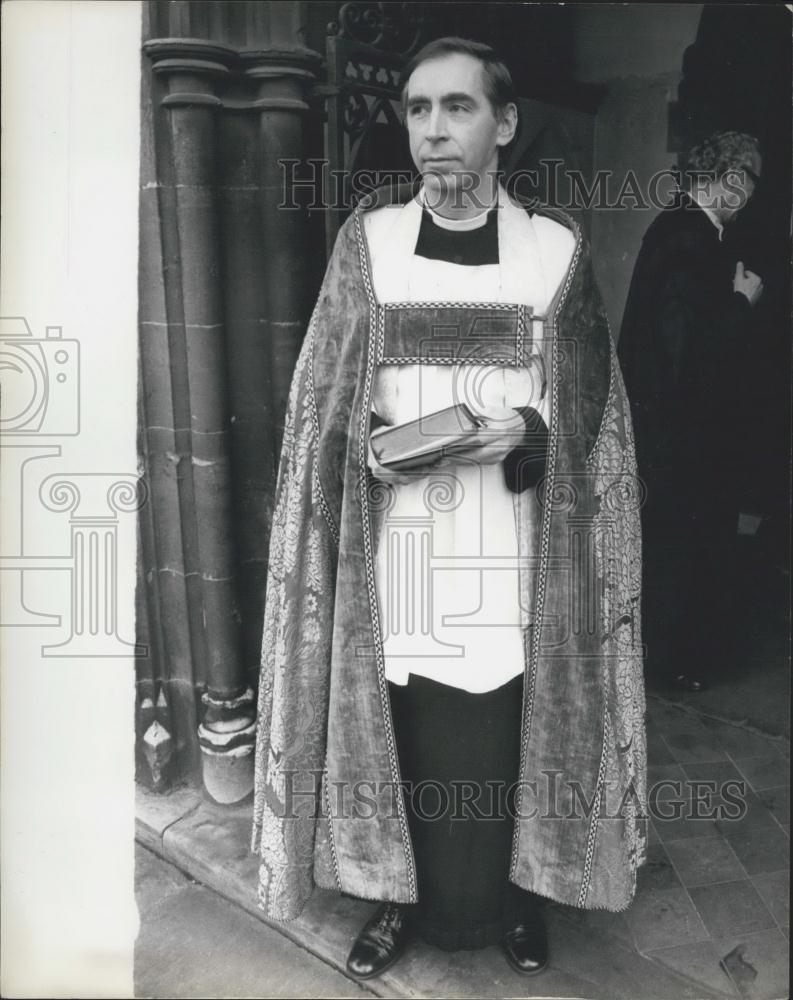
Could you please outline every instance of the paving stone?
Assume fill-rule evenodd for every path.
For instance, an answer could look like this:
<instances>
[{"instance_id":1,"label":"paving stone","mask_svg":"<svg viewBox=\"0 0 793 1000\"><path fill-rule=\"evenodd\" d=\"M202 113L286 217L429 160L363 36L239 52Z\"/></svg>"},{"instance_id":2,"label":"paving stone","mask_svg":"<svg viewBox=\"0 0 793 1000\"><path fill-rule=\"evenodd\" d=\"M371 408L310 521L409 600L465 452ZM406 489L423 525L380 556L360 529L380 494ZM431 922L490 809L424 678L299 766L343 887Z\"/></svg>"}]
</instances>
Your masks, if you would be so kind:
<instances>
[{"instance_id":1,"label":"paving stone","mask_svg":"<svg viewBox=\"0 0 793 1000\"><path fill-rule=\"evenodd\" d=\"M615 913L602 910L579 911L582 915L581 926L594 935L614 938L629 948L636 948L630 925L629 913Z\"/></svg>"},{"instance_id":2,"label":"paving stone","mask_svg":"<svg viewBox=\"0 0 793 1000\"><path fill-rule=\"evenodd\" d=\"M722 815L715 821L718 830L729 839L739 836L744 836L769 830L779 831L779 825L768 807L755 792L747 788L743 795L735 795L731 803L716 800L716 805ZM741 807L742 813L737 816L737 802Z\"/></svg>"},{"instance_id":3,"label":"paving stone","mask_svg":"<svg viewBox=\"0 0 793 1000\"><path fill-rule=\"evenodd\" d=\"M171 894L194 884L193 880L139 844L135 844L134 890L137 905L140 912L148 911Z\"/></svg>"},{"instance_id":4,"label":"paving stone","mask_svg":"<svg viewBox=\"0 0 793 1000\"><path fill-rule=\"evenodd\" d=\"M682 884L663 845L648 845L646 862L637 872L637 889L642 891L656 889L664 889L679 888Z\"/></svg>"},{"instance_id":5,"label":"paving stone","mask_svg":"<svg viewBox=\"0 0 793 1000\"><path fill-rule=\"evenodd\" d=\"M642 950L673 949L706 941L707 931L685 890L670 879L677 878L660 840L667 844L683 838L720 838L714 823L682 819L666 823L666 836L651 829L651 866L641 878L636 902L626 914L588 913L565 907L549 908L549 936L551 940L551 968L536 980L537 993L526 992L527 981L510 970L497 948L475 953L444 953L416 941L404 959L377 981L372 990L382 996L585 996L591 1000L598 998L702 997L706 984L683 969L675 970L673 962L642 958L631 945L633 939ZM341 974L351 943L375 905L318 889L299 918L287 924L269 925L256 905L255 894L258 859L249 852L251 804L227 808L193 797L186 813L162 825L162 850L186 871L250 912L262 926L307 950ZM167 884L167 899L197 887L180 887L178 879ZM781 830L762 802L757 799L776 829ZM766 908L752 885L761 907Z\"/></svg>"},{"instance_id":6,"label":"paving stone","mask_svg":"<svg viewBox=\"0 0 793 1000\"><path fill-rule=\"evenodd\" d=\"M456 995L495 997L517 994L522 978L510 969L498 948L484 949L460 965L461 953L446 953L415 940L401 961L376 981L378 995L441 997ZM191 848L203 878L261 919L262 915L255 903L255 873L258 861L250 854L246 860L246 842L241 839L249 834L250 818L245 810L232 821L219 808L207 804L182 825L177 825L165 840L183 858ZM348 897L333 891L316 890L298 919L275 927L283 934L337 969L341 970L357 933L374 910L375 904ZM581 965L573 970L556 970L553 976L543 974L543 993L549 996L587 995L608 997L610 993L587 993L593 986L581 973ZM465 982L461 977L461 968L467 969ZM223 828L227 828L227 836L219 836Z\"/></svg>"},{"instance_id":7,"label":"paving stone","mask_svg":"<svg viewBox=\"0 0 793 1000\"><path fill-rule=\"evenodd\" d=\"M728 837L729 842L743 866L749 875L778 871L789 868L790 849L789 838L780 827L760 830L749 830Z\"/></svg>"},{"instance_id":8,"label":"paving stone","mask_svg":"<svg viewBox=\"0 0 793 1000\"><path fill-rule=\"evenodd\" d=\"M788 939L775 928L764 932L722 938L714 942L722 957L722 962L742 995L749 1000L777 1000L789 996L789 958Z\"/></svg>"},{"instance_id":9,"label":"paving stone","mask_svg":"<svg viewBox=\"0 0 793 1000\"><path fill-rule=\"evenodd\" d=\"M647 760L655 764L673 764L677 763L672 752L663 740L659 737L656 741L647 743Z\"/></svg>"},{"instance_id":10,"label":"paving stone","mask_svg":"<svg viewBox=\"0 0 793 1000\"><path fill-rule=\"evenodd\" d=\"M726 760L727 756L726 752L714 735L705 728L699 720L691 717L684 717L678 721L674 729L662 728L663 738L676 761L680 763L717 761Z\"/></svg>"},{"instance_id":11,"label":"paving stone","mask_svg":"<svg viewBox=\"0 0 793 1000\"><path fill-rule=\"evenodd\" d=\"M728 760L710 762L688 762L682 765L682 769L685 773L687 779L694 781L702 781L715 782L717 787L727 781L740 781L743 777L734 763Z\"/></svg>"},{"instance_id":12,"label":"paving stone","mask_svg":"<svg viewBox=\"0 0 793 1000\"><path fill-rule=\"evenodd\" d=\"M486 949L467 959L463 953L445 953L417 941L398 964L378 978L377 993L386 996L469 996L494 997L517 994L526 987L524 979L510 969L498 948ZM238 810L237 816L206 803L187 819L167 832L166 845L183 859L192 851L193 866L201 871L201 877L261 918L254 899L256 858L247 861L245 857L250 818L246 810ZM549 924L553 969L542 975L542 996L608 997L662 996L650 965L636 966L636 952L628 949L618 963L592 934L588 948L600 958L596 966L581 959L583 944L570 944L571 925L566 923L562 935ZM281 932L336 968L341 970L358 931L374 909L374 904L345 897L336 892L317 890L297 920L276 926ZM671 978L664 984L668 995L672 995L672 984L677 982ZM604 976L610 968L604 987L597 976ZM638 980L642 983L640 992L636 992ZM627 976L622 988L616 987Z\"/></svg>"},{"instance_id":13,"label":"paving stone","mask_svg":"<svg viewBox=\"0 0 793 1000\"><path fill-rule=\"evenodd\" d=\"M695 733L687 732L683 733L670 733L665 735L665 741L674 759L679 763L692 762L700 762L726 760L728 754L714 741L710 740L705 736Z\"/></svg>"},{"instance_id":14,"label":"paving stone","mask_svg":"<svg viewBox=\"0 0 793 1000\"><path fill-rule=\"evenodd\" d=\"M167 896L157 905L141 912L141 929L135 948L135 996L156 998L295 997L332 996L363 998L374 994L290 941L277 931L251 916L205 887L196 885L185 887Z\"/></svg>"},{"instance_id":15,"label":"paving stone","mask_svg":"<svg viewBox=\"0 0 793 1000\"><path fill-rule=\"evenodd\" d=\"M647 760L655 765L675 764L676 760L669 748L659 735L655 740L648 737L647 750Z\"/></svg>"},{"instance_id":16,"label":"paving stone","mask_svg":"<svg viewBox=\"0 0 793 1000\"><path fill-rule=\"evenodd\" d=\"M419 941L411 942L404 956L395 967L373 982L381 996L431 998L452 997L471 997L494 998L509 996L538 996L549 997L590 996L595 1000L608 1000L608 989L583 974L583 967L575 974L558 967L556 963L564 954L564 947L557 944L558 936L551 930L549 945L550 964L542 974L534 978L528 988L526 978L512 970L498 947L491 947L473 952L445 952Z\"/></svg>"},{"instance_id":17,"label":"paving stone","mask_svg":"<svg viewBox=\"0 0 793 1000\"><path fill-rule=\"evenodd\" d=\"M790 820L790 789L788 785L778 787L774 787L758 792L758 797L774 816L781 825L788 825Z\"/></svg>"},{"instance_id":18,"label":"paving stone","mask_svg":"<svg viewBox=\"0 0 793 1000\"><path fill-rule=\"evenodd\" d=\"M338 968L343 969L350 949L362 926L376 909L376 904L349 897L335 891L317 889L299 917L293 921L276 925L279 930L312 952ZM400 969L396 968L389 973L391 988L399 981Z\"/></svg>"},{"instance_id":19,"label":"paving stone","mask_svg":"<svg viewBox=\"0 0 793 1000\"><path fill-rule=\"evenodd\" d=\"M703 726L732 759L769 756L776 752L779 742L749 731L739 726L731 725L718 720L702 717L701 722Z\"/></svg>"},{"instance_id":20,"label":"paving stone","mask_svg":"<svg viewBox=\"0 0 793 1000\"><path fill-rule=\"evenodd\" d=\"M600 983L580 958L581 946L571 946L570 935L574 930L565 919L559 922L552 912L549 922L550 967L532 983L535 992L527 991L525 978L511 970L499 948L492 947L473 952L445 952L419 941L413 941L398 964L370 985L382 996L444 997L463 996L488 998L539 995L553 997L586 996L598 1000L631 995L634 979L630 978L622 989L614 990L621 977L613 963L606 982ZM373 907L354 900L355 905L367 907L345 930L340 954L345 957L358 930ZM311 923L310 932L336 939L338 925L326 907L318 921ZM323 904L329 903L331 897L338 894L323 893ZM645 984L651 983L650 969L645 969ZM310 905L316 919L316 893ZM297 923L305 925L304 914Z\"/></svg>"},{"instance_id":21,"label":"paving stone","mask_svg":"<svg viewBox=\"0 0 793 1000\"><path fill-rule=\"evenodd\" d=\"M673 864L685 887L740 880L746 877L746 873L726 840L721 837L706 839L697 838L674 841L667 845L667 850Z\"/></svg>"},{"instance_id":22,"label":"paving stone","mask_svg":"<svg viewBox=\"0 0 793 1000\"><path fill-rule=\"evenodd\" d=\"M686 981L670 971L660 974L656 966L638 954L632 944L625 944L613 933L599 933L598 921L589 922L589 914L571 907L552 905L545 908L549 940L549 968L531 982L511 970L498 947L472 952L446 953L420 942L413 942L404 958L379 980L393 992L385 995L424 997L500 997L507 996L536 997L586 997L590 1000L625 1000L678 997L696 997L696 992L687 992ZM602 913L603 917L621 918L626 915Z\"/></svg>"},{"instance_id":23,"label":"paving stone","mask_svg":"<svg viewBox=\"0 0 793 1000\"><path fill-rule=\"evenodd\" d=\"M648 723L646 731L648 765L653 766L661 766L675 763L675 759L665 742L661 733L657 726L652 723Z\"/></svg>"},{"instance_id":24,"label":"paving stone","mask_svg":"<svg viewBox=\"0 0 793 1000\"><path fill-rule=\"evenodd\" d=\"M699 776L687 776L683 787L683 791L687 804L686 817L697 822L709 822L718 820L724 815L731 817L743 810L747 793L752 794L745 779L736 771L734 776L730 776L729 769L734 770L734 766L728 761L721 762L688 764L687 768L694 770L704 769Z\"/></svg>"},{"instance_id":25,"label":"paving stone","mask_svg":"<svg viewBox=\"0 0 793 1000\"><path fill-rule=\"evenodd\" d=\"M674 763L648 766L647 771L647 784L648 796L653 795L661 802L673 797L681 797L682 793L686 786L686 775L681 765Z\"/></svg>"},{"instance_id":26,"label":"paving stone","mask_svg":"<svg viewBox=\"0 0 793 1000\"><path fill-rule=\"evenodd\" d=\"M760 758L742 758L736 759L735 763L754 790L759 791L771 787L788 784L790 779L789 761L777 754Z\"/></svg>"},{"instance_id":27,"label":"paving stone","mask_svg":"<svg viewBox=\"0 0 793 1000\"><path fill-rule=\"evenodd\" d=\"M658 808L653 813L653 822L661 840L664 844L681 839L717 837L719 833L716 824L713 820L695 818L690 815L690 808L683 806L683 814L676 818L670 819L664 818L667 812L671 813L671 807L667 810L667 805L659 801Z\"/></svg>"},{"instance_id":28,"label":"paving stone","mask_svg":"<svg viewBox=\"0 0 793 1000\"><path fill-rule=\"evenodd\" d=\"M683 720L693 718L687 711L649 693L646 700L648 725L655 725L660 730L677 728L681 725Z\"/></svg>"},{"instance_id":29,"label":"paving stone","mask_svg":"<svg viewBox=\"0 0 793 1000\"><path fill-rule=\"evenodd\" d=\"M669 968L686 976L706 990L711 990L717 997L738 997L739 993L730 976L720 964L720 957L714 945L707 940L699 943L679 945L675 947L651 951L646 954Z\"/></svg>"},{"instance_id":30,"label":"paving stone","mask_svg":"<svg viewBox=\"0 0 793 1000\"><path fill-rule=\"evenodd\" d=\"M675 763L648 768L647 786L648 792L648 805L651 816L656 815L661 817L672 815L673 803L678 802L686 804L680 808L680 815L689 815L691 798L691 784L681 765Z\"/></svg>"},{"instance_id":31,"label":"paving stone","mask_svg":"<svg viewBox=\"0 0 793 1000\"><path fill-rule=\"evenodd\" d=\"M786 927L789 923L790 891L790 875L789 870L767 873L753 876L752 880L758 892L777 922L782 927Z\"/></svg>"},{"instance_id":32,"label":"paving stone","mask_svg":"<svg viewBox=\"0 0 793 1000\"><path fill-rule=\"evenodd\" d=\"M721 794L714 796L712 803L717 824L724 822L729 825L748 819L747 826L758 827L767 827L773 824L769 822L770 811L755 792L751 789L745 779L741 778L737 781L727 781L721 785Z\"/></svg>"},{"instance_id":33,"label":"paving stone","mask_svg":"<svg viewBox=\"0 0 793 1000\"><path fill-rule=\"evenodd\" d=\"M663 768L656 769L656 773L667 773L667 777L652 783L648 777L648 804L651 817L656 818L661 822L670 823L676 819L692 819L698 822L715 820L720 816L715 807L723 802L722 790L742 799L748 786L745 779L739 774L733 778L726 777L721 783L714 777L689 777L683 770L683 766L677 765L683 773L683 778L676 775L673 764ZM711 764L693 764L686 767L733 768L730 762L724 761ZM736 806L731 811L736 813Z\"/></svg>"},{"instance_id":34,"label":"paving stone","mask_svg":"<svg viewBox=\"0 0 793 1000\"><path fill-rule=\"evenodd\" d=\"M592 984L588 989L581 989L566 995L590 998L602 996L629 1000L657 998L688 998L702 1000L701 993L691 989L691 984L684 978L637 953L633 947L626 947L612 936L595 934L588 922L571 922L567 919L571 908L564 907L553 912L548 922L550 946L550 962L553 969L587 978ZM516 976L512 990L502 995L511 996L546 996L545 978L545 973L530 984L525 978ZM629 922L633 922L634 903L625 915ZM449 996L478 995L466 990L464 995L458 988L458 993L450 992Z\"/></svg>"},{"instance_id":35,"label":"paving stone","mask_svg":"<svg viewBox=\"0 0 793 1000\"><path fill-rule=\"evenodd\" d=\"M161 851L161 842L164 831L174 823L196 809L203 799L202 793L191 787L178 787L166 794L155 794L137 783L135 787L136 840L155 851Z\"/></svg>"},{"instance_id":36,"label":"paving stone","mask_svg":"<svg viewBox=\"0 0 793 1000\"><path fill-rule=\"evenodd\" d=\"M749 879L745 879L738 881L691 888L689 892L698 912L711 935L715 938L725 937L736 934L747 934L776 926L773 917Z\"/></svg>"},{"instance_id":37,"label":"paving stone","mask_svg":"<svg viewBox=\"0 0 793 1000\"><path fill-rule=\"evenodd\" d=\"M258 859L250 850L251 804L222 806L205 799L194 811L166 829L162 840L165 856L205 885L238 902L255 915L257 911L256 894Z\"/></svg>"},{"instance_id":38,"label":"paving stone","mask_svg":"<svg viewBox=\"0 0 793 1000\"><path fill-rule=\"evenodd\" d=\"M631 928L638 948L643 952L708 939L708 933L686 891L681 889L650 890L638 893L630 909Z\"/></svg>"}]
</instances>

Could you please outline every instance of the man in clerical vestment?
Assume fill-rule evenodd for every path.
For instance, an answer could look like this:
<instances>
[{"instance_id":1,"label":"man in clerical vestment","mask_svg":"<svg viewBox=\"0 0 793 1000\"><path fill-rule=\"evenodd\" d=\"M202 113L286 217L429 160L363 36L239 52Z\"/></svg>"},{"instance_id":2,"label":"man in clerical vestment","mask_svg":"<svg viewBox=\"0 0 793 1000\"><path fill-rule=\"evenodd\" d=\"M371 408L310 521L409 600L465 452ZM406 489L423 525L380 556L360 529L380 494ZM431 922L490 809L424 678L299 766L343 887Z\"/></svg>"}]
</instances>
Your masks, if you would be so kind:
<instances>
[{"instance_id":1,"label":"man in clerical vestment","mask_svg":"<svg viewBox=\"0 0 793 1000\"><path fill-rule=\"evenodd\" d=\"M508 70L487 45L443 38L421 49L405 70L403 100L411 153L422 178L417 189L378 192L357 208L339 234L294 375L277 486L262 654L253 846L261 855L259 899L269 916L284 920L298 914L316 884L382 902L351 948L347 969L366 980L396 962L413 935L449 951L500 944L513 969L536 973L548 962L541 896L576 906L620 910L630 904L645 851L646 768L639 607L641 570L639 517L630 416L582 231L562 212L522 205L498 181L498 152L514 138L518 118ZM379 447L390 431L418 427L457 407L478 430L424 462L387 464Z\"/></svg>"}]
</instances>

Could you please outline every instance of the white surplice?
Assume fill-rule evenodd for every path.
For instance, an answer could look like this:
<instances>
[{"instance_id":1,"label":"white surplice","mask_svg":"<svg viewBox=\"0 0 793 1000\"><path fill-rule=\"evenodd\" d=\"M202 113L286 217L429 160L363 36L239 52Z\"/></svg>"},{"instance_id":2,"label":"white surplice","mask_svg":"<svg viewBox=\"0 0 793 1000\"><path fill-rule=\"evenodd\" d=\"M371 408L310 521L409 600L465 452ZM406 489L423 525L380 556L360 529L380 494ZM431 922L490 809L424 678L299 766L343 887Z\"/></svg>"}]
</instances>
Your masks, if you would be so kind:
<instances>
[{"instance_id":1,"label":"white surplice","mask_svg":"<svg viewBox=\"0 0 793 1000\"><path fill-rule=\"evenodd\" d=\"M462 460L449 472L431 474L394 487L394 502L383 520L376 553L376 585L387 680L405 685L411 672L473 693L493 690L524 671L523 633L529 609L521 609L517 566L483 569L476 564L482 558L517 558L518 544L513 495L506 487L502 463L482 465ZM569 268L576 241L568 229L549 219L530 216L500 189L498 215L499 265L466 266L418 257L414 253L422 218L421 197L404 206L380 208L364 215L376 297L380 302L509 303L531 306L539 340L542 316ZM549 422L541 356L535 353L535 362L525 368L479 365L383 365L377 370L372 408L389 424L401 424L463 401L473 408L532 406ZM448 229L471 229L486 222L486 212L476 219L453 222L433 214L434 222ZM432 566L438 559L459 561L460 566Z\"/></svg>"}]
</instances>

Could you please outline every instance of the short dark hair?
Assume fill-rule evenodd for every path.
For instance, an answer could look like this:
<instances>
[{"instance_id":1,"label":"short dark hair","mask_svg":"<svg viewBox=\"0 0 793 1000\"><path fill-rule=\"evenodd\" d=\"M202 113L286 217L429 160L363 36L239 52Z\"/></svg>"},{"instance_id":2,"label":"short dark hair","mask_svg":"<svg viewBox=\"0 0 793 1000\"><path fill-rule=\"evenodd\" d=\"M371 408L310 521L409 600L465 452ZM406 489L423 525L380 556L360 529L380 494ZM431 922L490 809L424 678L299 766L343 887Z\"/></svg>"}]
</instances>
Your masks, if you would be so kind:
<instances>
[{"instance_id":1,"label":"short dark hair","mask_svg":"<svg viewBox=\"0 0 793 1000\"><path fill-rule=\"evenodd\" d=\"M401 74L401 91L403 110L406 102L407 84L412 73L423 63L435 58L457 53L471 56L479 61L483 67L484 91L497 117L509 103L514 103L516 98L511 75L507 67L490 46L473 40L450 36L436 39L428 43L412 56Z\"/></svg>"},{"instance_id":2,"label":"short dark hair","mask_svg":"<svg viewBox=\"0 0 793 1000\"><path fill-rule=\"evenodd\" d=\"M708 176L717 181L730 171L750 167L753 154L760 152L757 138L745 133L728 131L715 133L681 154L678 160L678 168L681 173L681 183L686 190L690 190L698 176Z\"/></svg>"}]
</instances>

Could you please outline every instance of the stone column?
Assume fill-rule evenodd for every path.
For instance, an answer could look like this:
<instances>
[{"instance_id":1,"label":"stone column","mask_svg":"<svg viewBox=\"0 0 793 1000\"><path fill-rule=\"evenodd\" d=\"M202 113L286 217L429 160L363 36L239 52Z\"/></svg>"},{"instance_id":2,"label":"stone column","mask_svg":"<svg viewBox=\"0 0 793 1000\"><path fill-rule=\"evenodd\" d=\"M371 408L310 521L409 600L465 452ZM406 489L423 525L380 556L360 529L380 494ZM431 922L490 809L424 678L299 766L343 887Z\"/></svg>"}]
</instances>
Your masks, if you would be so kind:
<instances>
[{"instance_id":1,"label":"stone column","mask_svg":"<svg viewBox=\"0 0 793 1000\"><path fill-rule=\"evenodd\" d=\"M216 92L217 82L227 76L237 56L231 48L196 38L152 40L143 47L153 61L153 70L165 79L167 92L161 102L168 112L169 162L163 164L163 174L169 174L171 204L162 205L164 257L170 263L165 273L170 361L187 379L182 448L175 456L183 517L193 521L181 527L186 541L185 570L198 584L207 662L193 666L197 682L204 681L204 716L198 731L205 788L216 801L230 803L244 798L252 789L255 710L253 695L244 676L236 598L227 375L216 196L217 112L223 105Z\"/></svg>"},{"instance_id":2,"label":"stone column","mask_svg":"<svg viewBox=\"0 0 793 1000\"><path fill-rule=\"evenodd\" d=\"M310 254L321 253L321 247L310 247L307 214L303 209L283 209L283 170L279 162L286 159L301 160L304 156L304 117L310 109L307 96L321 61L320 55L300 44L304 6L298 3L270 3L259 14L268 22L262 28L268 39L267 47L244 51L242 55L245 77L257 85L253 106L259 117L262 174L261 181L262 200L261 214L267 270L263 277L266 289L267 319L277 451L280 446L289 387L311 308L307 263Z\"/></svg>"}]
</instances>

